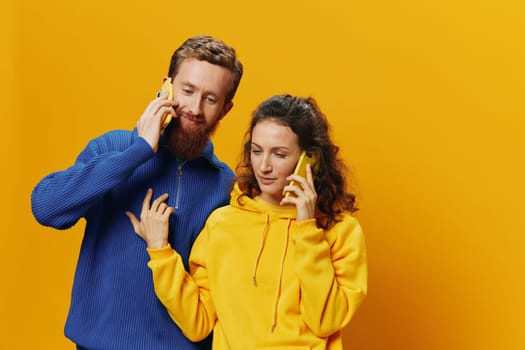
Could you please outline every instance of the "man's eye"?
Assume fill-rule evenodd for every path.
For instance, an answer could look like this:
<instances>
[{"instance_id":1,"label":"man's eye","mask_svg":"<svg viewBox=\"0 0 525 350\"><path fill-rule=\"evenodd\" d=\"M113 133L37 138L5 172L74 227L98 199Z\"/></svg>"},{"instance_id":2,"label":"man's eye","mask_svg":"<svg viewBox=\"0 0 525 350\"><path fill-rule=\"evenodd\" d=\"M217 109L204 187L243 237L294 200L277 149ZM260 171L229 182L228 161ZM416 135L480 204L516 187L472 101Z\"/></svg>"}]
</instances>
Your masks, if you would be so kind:
<instances>
[{"instance_id":1,"label":"man's eye","mask_svg":"<svg viewBox=\"0 0 525 350\"><path fill-rule=\"evenodd\" d=\"M188 95L192 93L192 90L187 88L184 88L182 91L186 94Z\"/></svg>"},{"instance_id":2,"label":"man's eye","mask_svg":"<svg viewBox=\"0 0 525 350\"><path fill-rule=\"evenodd\" d=\"M215 104L216 103L216 99L211 97L207 97L207 102L211 104Z\"/></svg>"}]
</instances>

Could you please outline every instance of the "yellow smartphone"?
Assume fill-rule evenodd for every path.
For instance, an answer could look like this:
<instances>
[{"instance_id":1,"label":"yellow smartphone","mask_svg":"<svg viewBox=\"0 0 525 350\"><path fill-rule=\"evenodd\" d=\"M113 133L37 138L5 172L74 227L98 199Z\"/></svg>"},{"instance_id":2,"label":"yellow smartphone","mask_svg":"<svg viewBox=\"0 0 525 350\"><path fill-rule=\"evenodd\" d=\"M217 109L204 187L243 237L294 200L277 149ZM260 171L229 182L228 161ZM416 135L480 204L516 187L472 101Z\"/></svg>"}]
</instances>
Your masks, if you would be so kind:
<instances>
[{"instance_id":1,"label":"yellow smartphone","mask_svg":"<svg viewBox=\"0 0 525 350\"><path fill-rule=\"evenodd\" d=\"M169 100L173 100L174 94L173 90L173 86L171 82L171 78L167 78L166 80L161 87L160 91L158 92L157 97L163 96L162 95L166 92L168 92L168 98ZM162 124L161 128L163 129L171 122L172 116L171 114L167 113L163 115L162 120Z\"/></svg>"},{"instance_id":2,"label":"yellow smartphone","mask_svg":"<svg viewBox=\"0 0 525 350\"><path fill-rule=\"evenodd\" d=\"M300 156L295 168L294 173L296 175L306 178L306 165L309 164L311 165L312 175L316 176L315 175L317 168L317 158L315 154L310 152L303 151ZM292 195L294 195L290 192L286 192L285 197ZM291 185L295 185L296 183L293 179L290 183Z\"/></svg>"}]
</instances>

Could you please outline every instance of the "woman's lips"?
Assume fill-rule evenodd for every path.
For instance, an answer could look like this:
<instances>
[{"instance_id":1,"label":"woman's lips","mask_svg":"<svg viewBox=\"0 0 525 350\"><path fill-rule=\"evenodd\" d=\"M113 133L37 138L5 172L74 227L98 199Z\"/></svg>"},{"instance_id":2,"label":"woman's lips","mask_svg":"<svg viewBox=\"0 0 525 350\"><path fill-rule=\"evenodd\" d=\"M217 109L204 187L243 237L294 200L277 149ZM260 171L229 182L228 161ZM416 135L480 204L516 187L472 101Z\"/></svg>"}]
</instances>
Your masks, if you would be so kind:
<instances>
[{"instance_id":1,"label":"woman's lips","mask_svg":"<svg viewBox=\"0 0 525 350\"><path fill-rule=\"evenodd\" d=\"M261 183L265 185L269 185L275 182L275 179L273 178L258 176L260 177L258 177Z\"/></svg>"}]
</instances>

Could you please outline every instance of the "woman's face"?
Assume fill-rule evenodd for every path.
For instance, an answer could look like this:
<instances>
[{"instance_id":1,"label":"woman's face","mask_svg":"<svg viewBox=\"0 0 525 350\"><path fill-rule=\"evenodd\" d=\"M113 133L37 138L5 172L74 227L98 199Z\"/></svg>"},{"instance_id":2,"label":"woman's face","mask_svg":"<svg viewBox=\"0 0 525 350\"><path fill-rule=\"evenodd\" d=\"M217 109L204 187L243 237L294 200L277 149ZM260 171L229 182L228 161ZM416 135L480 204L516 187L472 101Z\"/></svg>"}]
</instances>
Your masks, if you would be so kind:
<instances>
[{"instance_id":1,"label":"woman's face","mask_svg":"<svg viewBox=\"0 0 525 350\"><path fill-rule=\"evenodd\" d=\"M273 204L279 204L283 196L283 189L288 183L287 177L292 174L301 152L298 142L298 136L288 127L271 120L265 120L260 122L252 129L251 152L250 158L253 171L261 191L260 198Z\"/></svg>"}]
</instances>

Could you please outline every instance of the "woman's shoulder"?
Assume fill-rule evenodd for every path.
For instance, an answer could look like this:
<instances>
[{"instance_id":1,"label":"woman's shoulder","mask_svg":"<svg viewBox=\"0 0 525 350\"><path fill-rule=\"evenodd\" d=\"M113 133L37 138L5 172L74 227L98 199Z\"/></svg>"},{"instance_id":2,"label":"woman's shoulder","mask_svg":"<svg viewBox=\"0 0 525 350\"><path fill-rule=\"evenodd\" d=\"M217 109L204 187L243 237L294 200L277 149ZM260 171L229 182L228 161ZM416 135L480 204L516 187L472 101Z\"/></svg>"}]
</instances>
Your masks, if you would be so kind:
<instances>
[{"instance_id":1,"label":"woman's shoulder","mask_svg":"<svg viewBox=\"0 0 525 350\"><path fill-rule=\"evenodd\" d=\"M327 230L327 237L332 237L332 239L339 239L343 237L358 236L363 236L363 231L361 225L358 219L351 213L347 211L345 211L338 215L337 221L332 227Z\"/></svg>"},{"instance_id":2,"label":"woman's shoulder","mask_svg":"<svg viewBox=\"0 0 525 350\"><path fill-rule=\"evenodd\" d=\"M219 207L212 211L207 220L207 224L210 225L215 224L218 222L226 220L231 220L233 216L237 215L238 209L231 205L224 205L226 206Z\"/></svg>"}]
</instances>

